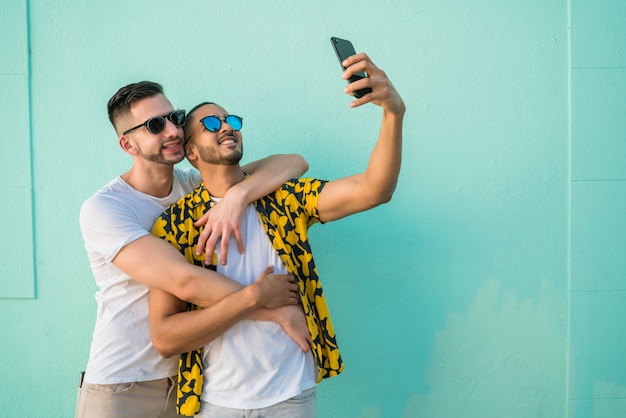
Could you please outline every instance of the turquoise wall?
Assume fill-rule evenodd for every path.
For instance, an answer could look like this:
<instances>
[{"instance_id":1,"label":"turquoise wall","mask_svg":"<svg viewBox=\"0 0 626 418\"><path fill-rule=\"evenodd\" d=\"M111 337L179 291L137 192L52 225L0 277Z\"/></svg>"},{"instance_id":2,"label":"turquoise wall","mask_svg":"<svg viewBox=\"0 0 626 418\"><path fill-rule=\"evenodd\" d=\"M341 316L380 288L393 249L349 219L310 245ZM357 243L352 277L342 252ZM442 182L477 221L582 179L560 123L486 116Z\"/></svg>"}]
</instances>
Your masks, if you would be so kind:
<instances>
[{"instance_id":1,"label":"turquoise wall","mask_svg":"<svg viewBox=\"0 0 626 418\"><path fill-rule=\"evenodd\" d=\"M78 227L79 205L100 186L129 167L131 160L119 149L106 115L106 101L121 85L145 79L161 82L176 107L189 108L202 100L213 100L245 118L246 159L253 160L271 153L299 152L310 162L310 175L331 179L363 170L377 133L381 112L374 106L350 110L329 38L333 35L350 39L386 71L406 101L404 161L397 191L391 204L312 230L313 245L346 364L346 373L319 385L318 417L401 418L623 417L626 406L626 371L624 367L626 303L626 170L623 162L626 156L626 3L620 0L520 1L417 1L301 2L191 1L169 2L5 0L0 7L0 93L3 241L0 263L0 410L6 416L68 417L73 415L79 371L85 367L95 315L95 290Z\"/></svg>"},{"instance_id":2,"label":"turquoise wall","mask_svg":"<svg viewBox=\"0 0 626 418\"><path fill-rule=\"evenodd\" d=\"M569 287L570 331L568 379L570 415L574 417L626 417L626 371L623 354L626 350L626 336L623 325L626 313L626 116L626 3L620 0L598 1L572 1L571 11L570 98L570 153L571 157L570 182L570 282Z\"/></svg>"}]
</instances>

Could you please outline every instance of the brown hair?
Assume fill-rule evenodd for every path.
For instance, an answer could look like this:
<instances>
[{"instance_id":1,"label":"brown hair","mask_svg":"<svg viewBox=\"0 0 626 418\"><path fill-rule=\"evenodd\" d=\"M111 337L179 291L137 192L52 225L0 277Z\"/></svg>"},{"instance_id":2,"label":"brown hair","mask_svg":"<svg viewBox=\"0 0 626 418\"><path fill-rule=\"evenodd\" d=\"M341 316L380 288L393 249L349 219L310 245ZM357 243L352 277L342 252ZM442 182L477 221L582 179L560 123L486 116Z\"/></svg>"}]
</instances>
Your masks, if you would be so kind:
<instances>
[{"instance_id":1,"label":"brown hair","mask_svg":"<svg viewBox=\"0 0 626 418\"><path fill-rule=\"evenodd\" d=\"M142 99L155 96L159 94L163 94L163 89L160 84L148 81L143 81L127 85L121 88L112 96L107 105L108 117L115 129L116 127L115 123L119 117L129 112L132 105Z\"/></svg>"}]
</instances>

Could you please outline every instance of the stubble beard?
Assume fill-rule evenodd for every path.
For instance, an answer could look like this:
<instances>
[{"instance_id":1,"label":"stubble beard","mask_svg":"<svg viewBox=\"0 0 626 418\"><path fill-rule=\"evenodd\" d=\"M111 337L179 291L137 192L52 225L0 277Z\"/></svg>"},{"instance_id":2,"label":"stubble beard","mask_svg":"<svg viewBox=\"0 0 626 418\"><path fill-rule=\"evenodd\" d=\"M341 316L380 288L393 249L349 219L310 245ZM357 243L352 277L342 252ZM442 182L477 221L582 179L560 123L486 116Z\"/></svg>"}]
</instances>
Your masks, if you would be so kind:
<instances>
[{"instance_id":1,"label":"stubble beard","mask_svg":"<svg viewBox=\"0 0 626 418\"><path fill-rule=\"evenodd\" d=\"M139 155L145 160L151 162L167 165L173 166L184 159L184 155L181 155L180 158L173 159L167 159L160 153L148 154L144 153L139 149Z\"/></svg>"},{"instance_id":2,"label":"stubble beard","mask_svg":"<svg viewBox=\"0 0 626 418\"><path fill-rule=\"evenodd\" d=\"M201 160L207 164L218 165L222 165L229 166L238 164L242 158L243 154L243 145L240 151L233 151L230 155L224 156L219 154L217 150L209 147L198 147L199 155Z\"/></svg>"}]
</instances>

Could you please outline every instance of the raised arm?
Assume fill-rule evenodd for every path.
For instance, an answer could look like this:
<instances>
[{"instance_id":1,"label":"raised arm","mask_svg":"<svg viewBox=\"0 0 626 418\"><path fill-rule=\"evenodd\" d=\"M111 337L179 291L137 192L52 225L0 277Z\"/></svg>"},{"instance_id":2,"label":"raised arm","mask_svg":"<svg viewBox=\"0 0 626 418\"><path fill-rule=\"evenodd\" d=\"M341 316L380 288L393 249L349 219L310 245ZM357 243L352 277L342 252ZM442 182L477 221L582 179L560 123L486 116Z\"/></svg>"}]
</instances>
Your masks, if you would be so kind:
<instances>
[{"instance_id":1,"label":"raised arm","mask_svg":"<svg viewBox=\"0 0 626 418\"><path fill-rule=\"evenodd\" d=\"M206 261L209 262L217 243L221 239L220 263L226 265L229 241L233 235L237 242L240 253L244 253L244 245L241 235L240 226L246 206L250 203L274 191L287 180L300 176L308 170L308 165L304 158L296 154L284 154L271 156L248 164L242 168L247 173L252 174L242 182L230 188L221 201L211 210L196 222L195 226L206 225L200 236L195 250L199 256L204 249L206 256Z\"/></svg>"},{"instance_id":2,"label":"raised arm","mask_svg":"<svg viewBox=\"0 0 626 418\"><path fill-rule=\"evenodd\" d=\"M342 77L346 79L356 72L365 71L369 77L350 84L344 90L349 94L365 87L371 88L372 92L350 103L353 108L370 102L382 107L382 120L378 139L371 154L367 167L364 172L328 182L320 193L318 205L320 219L324 222L336 220L354 213L360 212L388 202L391 198L396 186L401 164L402 144L402 126L405 109L405 104L386 74L372 63L366 54L361 53L348 58L343 64L347 68Z\"/></svg>"}]
</instances>

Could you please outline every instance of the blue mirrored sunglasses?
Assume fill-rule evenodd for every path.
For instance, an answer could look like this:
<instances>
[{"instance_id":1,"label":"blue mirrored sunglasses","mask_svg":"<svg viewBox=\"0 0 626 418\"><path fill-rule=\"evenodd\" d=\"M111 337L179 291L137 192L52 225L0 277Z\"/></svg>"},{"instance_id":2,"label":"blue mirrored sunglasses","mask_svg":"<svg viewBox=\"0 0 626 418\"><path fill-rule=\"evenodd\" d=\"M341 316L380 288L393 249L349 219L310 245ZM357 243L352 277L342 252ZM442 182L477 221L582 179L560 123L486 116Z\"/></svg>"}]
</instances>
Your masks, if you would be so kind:
<instances>
[{"instance_id":1,"label":"blue mirrored sunglasses","mask_svg":"<svg viewBox=\"0 0 626 418\"><path fill-rule=\"evenodd\" d=\"M222 122L224 122L231 126L234 131L239 131L242 127L242 118L238 116L234 115L227 115L221 119L219 116L208 116L200 120L205 129L209 131L214 133L219 131L222 126Z\"/></svg>"}]
</instances>

